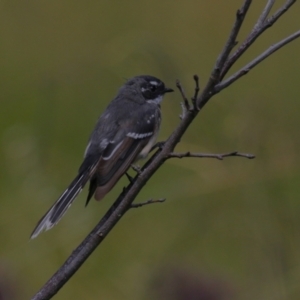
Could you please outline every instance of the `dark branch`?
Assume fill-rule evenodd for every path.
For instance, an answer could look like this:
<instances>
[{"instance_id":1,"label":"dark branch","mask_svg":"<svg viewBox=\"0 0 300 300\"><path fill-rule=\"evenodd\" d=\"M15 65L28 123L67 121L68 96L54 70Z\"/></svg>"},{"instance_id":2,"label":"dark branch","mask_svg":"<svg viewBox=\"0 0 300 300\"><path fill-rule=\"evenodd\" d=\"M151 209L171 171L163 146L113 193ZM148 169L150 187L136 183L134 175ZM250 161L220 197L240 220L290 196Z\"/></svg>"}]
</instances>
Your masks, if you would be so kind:
<instances>
[{"instance_id":1,"label":"dark branch","mask_svg":"<svg viewBox=\"0 0 300 300\"><path fill-rule=\"evenodd\" d=\"M151 199L144 202L139 203L135 203L131 204L130 208L137 208L147 205L157 203L162 203L166 201L166 199L164 198L160 198L162 199L155 199L157 200Z\"/></svg>"},{"instance_id":2,"label":"dark branch","mask_svg":"<svg viewBox=\"0 0 300 300\"><path fill-rule=\"evenodd\" d=\"M211 74L208 82L202 93L196 102L198 110L202 108L207 102L213 94L212 91L213 86L218 83L221 79L221 73L231 51L236 44L236 38L243 23L244 19L251 4L252 0L245 0L243 6L237 11L236 16L236 20L234 25L231 31L227 41L221 53L218 58Z\"/></svg>"},{"instance_id":3,"label":"dark branch","mask_svg":"<svg viewBox=\"0 0 300 300\"><path fill-rule=\"evenodd\" d=\"M167 158L184 158L188 157L201 158L214 158L219 160L223 160L226 157L242 157L250 159L254 159L256 157L252 154L242 153L235 151L236 152L232 152L220 154L200 153L184 152L186 153L177 153L171 152L173 153L168 154Z\"/></svg>"},{"instance_id":4,"label":"dark branch","mask_svg":"<svg viewBox=\"0 0 300 300\"><path fill-rule=\"evenodd\" d=\"M267 23L270 27L271 26L288 10L297 0L287 0L286 3L275 12L274 15L267 19Z\"/></svg>"},{"instance_id":5,"label":"dark branch","mask_svg":"<svg viewBox=\"0 0 300 300\"><path fill-rule=\"evenodd\" d=\"M125 172L125 174L126 176L130 183L131 182L133 181L133 177L128 174L128 172Z\"/></svg>"},{"instance_id":6,"label":"dark branch","mask_svg":"<svg viewBox=\"0 0 300 300\"><path fill-rule=\"evenodd\" d=\"M268 0L268 1L265 7L256 24L254 27L254 31L257 28L261 27L265 21L269 14L275 2L275 0Z\"/></svg>"},{"instance_id":7,"label":"dark branch","mask_svg":"<svg viewBox=\"0 0 300 300\"><path fill-rule=\"evenodd\" d=\"M186 110L189 110L190 108L189 102L184 90L179 80L176 80L176 86L179 90L183 100Z\"/></svg>"},{"instance_id":8,"label":"dark branch","mask_svg":"<svg viewBox=\"0 0 300 300\"><path fill-rule=\"evenodd\" d=\"M273 53L278 50L282 47L299 37L300 37L300 30L299 30L286 38L275 44L271 46L265 51L241 69L227 79L223 81L215 86L215 92L217 93L219 92L230 85L238 79L243 76L247 74L250 70Z\"/></svg>"},{"instance_id":9,"label":"dark branch","mask_svg":"<svg viewBox=\"0 0 300 300\"><path fill-rule=\"evenodd\" d=\"M191 100L192 100L193 108L195 110L197 110L196 99L197 101L199 90L200 92L199 79L198 75L194 75L193 78L195 82L195 90L194 95Z\"/></svg>"},{"instance_id":10,"label":"dark branch","mask_svg":"<svg viewBox=\"0 0 300 300\"><path fill-rule=\"evenodd\" d=\"M249 35L245 40L238 48L229 58L226 62L222 71L220 75L220 80L222 80L228 72L232 66L242 55L254 42L265 30L269 28L296 2L296 0L288 0L274 15L267 19L265 19L270 10L272 6L272 1L268 1L266 6L259 18L253 29Z\"/></svg>"}]
</instances>

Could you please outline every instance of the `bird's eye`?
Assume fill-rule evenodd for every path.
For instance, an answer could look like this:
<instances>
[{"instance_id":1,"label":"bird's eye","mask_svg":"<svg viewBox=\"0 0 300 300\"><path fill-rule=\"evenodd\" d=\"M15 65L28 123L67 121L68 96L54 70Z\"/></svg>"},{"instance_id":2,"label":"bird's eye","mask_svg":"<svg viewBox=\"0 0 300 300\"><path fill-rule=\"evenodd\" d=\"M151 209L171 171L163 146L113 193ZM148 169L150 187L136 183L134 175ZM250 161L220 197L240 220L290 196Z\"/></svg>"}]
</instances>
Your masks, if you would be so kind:
<instances>
[{"instance_id":1,"label":"bird's eye","mask_svg":"<svg viewBox=\"0 0 300 300\"><path fill-rule=\"evenodd\" d=\"M151 85L150 88L150 89L153 93L156 89L158 87L155 85Z\"/></svg>"}]
</instances>

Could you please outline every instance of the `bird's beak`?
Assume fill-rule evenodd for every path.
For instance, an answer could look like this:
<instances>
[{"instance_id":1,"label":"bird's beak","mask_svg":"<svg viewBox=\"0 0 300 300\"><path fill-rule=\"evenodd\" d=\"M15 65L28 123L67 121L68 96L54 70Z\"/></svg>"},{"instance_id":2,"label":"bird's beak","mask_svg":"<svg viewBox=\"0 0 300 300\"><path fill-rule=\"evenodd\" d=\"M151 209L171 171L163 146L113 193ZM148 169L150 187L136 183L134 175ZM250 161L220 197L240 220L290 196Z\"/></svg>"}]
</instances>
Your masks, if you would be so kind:
<instances>
[{"instance_id":1,"label":"bird's beak","mask_svg":"<svg viewBox=\"0 0 300 300\"><path fill-rule=\"evenodd\" d=\"M164 90L164 94L167 93L173 92L174 90L170 88L165 88Z\"/></svg>"}]
</instances>

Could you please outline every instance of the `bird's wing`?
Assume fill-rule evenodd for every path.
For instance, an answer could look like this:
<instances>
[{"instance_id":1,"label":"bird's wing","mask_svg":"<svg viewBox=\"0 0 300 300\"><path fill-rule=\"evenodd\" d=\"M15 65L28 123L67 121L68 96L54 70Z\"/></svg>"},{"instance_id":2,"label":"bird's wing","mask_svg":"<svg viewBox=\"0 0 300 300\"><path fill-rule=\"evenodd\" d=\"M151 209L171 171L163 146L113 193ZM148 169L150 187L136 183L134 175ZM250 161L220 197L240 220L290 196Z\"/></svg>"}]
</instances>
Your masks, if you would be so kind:
<instances>
[{"instance_id":1,"label":"bird's wing","mask_svg":"<svg viewBox=\"0 0 300 300\"><path fill-rule=\"evenodd\" d=\"M95 193L95 199L100 200L109 192L119 179L136 159L140 153L144 148L153 138L156 132L157 126L160 121L160 114L159 109L148 110L143 119L139 119L138 123L133 121L135 117L121 124L117 133L104 150L97 166L97 170L94 176L95 177L94 182L91 182L90 191L87 202L89 201L94 189Z\"/></svg>"}]
</instances>

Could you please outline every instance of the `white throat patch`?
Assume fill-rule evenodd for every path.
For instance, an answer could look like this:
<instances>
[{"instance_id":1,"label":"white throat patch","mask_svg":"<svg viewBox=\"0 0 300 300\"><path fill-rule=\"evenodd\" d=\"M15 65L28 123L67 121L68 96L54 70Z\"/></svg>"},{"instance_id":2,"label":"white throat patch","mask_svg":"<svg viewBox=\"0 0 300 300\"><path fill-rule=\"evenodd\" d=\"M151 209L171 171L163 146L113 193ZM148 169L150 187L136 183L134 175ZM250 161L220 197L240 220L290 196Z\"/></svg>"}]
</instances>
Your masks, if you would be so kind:
<instances>
[{"instance_id":1,"label":"white throat patch","mask_svg":"<svg viewBox=\"0 0 300 300\"><path fill-rule=\"evenodd\" d=\"M146 101L149 103L153 103L157 105L160 104L163 99L163 95L159 95L157 98L153 99L150 99Z\"/></svg>"}]
</instances>

